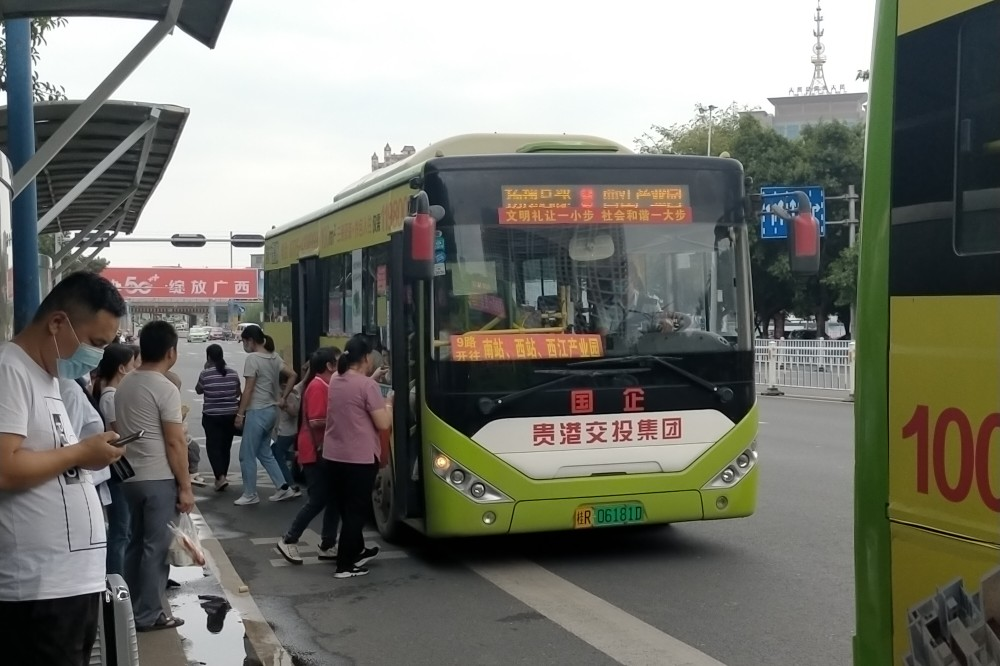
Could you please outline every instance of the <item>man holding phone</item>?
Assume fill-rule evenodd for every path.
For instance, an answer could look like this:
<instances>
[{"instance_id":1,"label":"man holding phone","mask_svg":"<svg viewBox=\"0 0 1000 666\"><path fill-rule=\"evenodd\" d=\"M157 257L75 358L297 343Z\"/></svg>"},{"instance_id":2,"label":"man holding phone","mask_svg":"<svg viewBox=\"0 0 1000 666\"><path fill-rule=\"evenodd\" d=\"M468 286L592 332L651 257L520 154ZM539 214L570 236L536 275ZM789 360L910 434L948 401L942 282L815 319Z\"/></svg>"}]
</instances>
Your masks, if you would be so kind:
<instances>
[{"instance_id":1,"label":"man holding phone","mask_svg":"<svg viewBox=\"0 0 1000 666\"><path fill-rule=\"evenodd\" d=\"M124 449L111 445L118 435L105 431L79 441L62 400L58 378L73 379L86 375L101 360L103 347L113 341L126 306L114 285L94 273L73 273L54 286L39 307L32 321L11 342L0 344L0 486L0 643L4 663L55 666L82 666L89 664L98 624L101 592L105 589L106 536L103 515L91 473L120 459Z\"/></svg>"},{"instance_id":2,"label":"man holding phone","mask_svg":"<svg viewBox=\"0 0 1000 666\"><path fill-rule=\"evenodd\" d=\"M172 325L164 320L145 324L140 334L141 365L121 381L115 399L116 424L123 436L142 433L128 448L128 458L136 474L121 485L129 506L131 521L130 541L126 548L124 577L130 589L137 632L179 627L184 621L171 616L163 595L168 579L167 553L173 536L167 525L178 521L178 512L190 512L194 505L188 462L187 440L184 434L180 392L166 374L176 362L178 337Z\"/></svg>"}]
</instances>

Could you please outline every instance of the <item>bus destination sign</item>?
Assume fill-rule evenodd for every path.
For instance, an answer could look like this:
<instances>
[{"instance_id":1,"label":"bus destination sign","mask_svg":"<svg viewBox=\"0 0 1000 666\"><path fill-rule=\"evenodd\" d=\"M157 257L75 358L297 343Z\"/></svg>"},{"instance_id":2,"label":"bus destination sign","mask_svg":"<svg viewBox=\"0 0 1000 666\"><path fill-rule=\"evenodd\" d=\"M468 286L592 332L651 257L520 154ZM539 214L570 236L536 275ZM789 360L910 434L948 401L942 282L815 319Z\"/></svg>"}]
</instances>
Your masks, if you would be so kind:
<instances>
[{"instance_id":1,"label":"bus destination sign","mask_svg":"<svg viewBox=\"0 0 1000 666\"><path fill-rule=\"evenodd\" d=\"M685 185L551 185L539 186L512 185L502 187L501 206L498 210L500 225L560 224L589 223L678 224L691 223L693 218L688 189Z\"/></svg>"},{"instance_id":2,"label":"bus destination sign","mask_svg":"<svg viewBox=\"0 0 1000 666\"><path fill-rule=\"evenodd\" d=\"M600 335L580 334L498 334L494 335L478 334L450 335L450 343L452 350L452 360L462 362L552 359L599 358L604 355L603 340Z\"/></svg>"}]
</instances>

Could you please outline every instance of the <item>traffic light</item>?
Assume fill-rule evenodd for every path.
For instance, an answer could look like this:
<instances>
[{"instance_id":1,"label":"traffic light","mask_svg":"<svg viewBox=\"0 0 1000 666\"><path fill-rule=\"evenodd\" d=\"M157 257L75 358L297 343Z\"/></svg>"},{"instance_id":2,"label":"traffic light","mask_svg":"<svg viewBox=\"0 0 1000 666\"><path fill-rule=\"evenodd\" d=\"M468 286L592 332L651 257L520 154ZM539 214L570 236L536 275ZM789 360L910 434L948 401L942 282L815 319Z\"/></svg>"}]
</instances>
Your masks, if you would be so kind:
<instances>
[{"instance_id":1,"label":"traffic light","mask_svg":"<svg viewBox=\"0 0 1000 666\"><path fill-rule=\"evenodd\" d=\"M170 239L170 243L176 247L187 247L191 248L196 247L203 247L206 243L206 237L201 234L173 234Z\"/></svg>"},{"instance_id":2,"label":"traffic light","mask_svg":"<svg viewBox=\"0 0 1000 666\"><path fill-rule=\"evenodd\" d=\"M233 248L259 248L265 246L265 240L263 235L257 234L230 234L230 242Z\"/></svg>"}]
</instances>

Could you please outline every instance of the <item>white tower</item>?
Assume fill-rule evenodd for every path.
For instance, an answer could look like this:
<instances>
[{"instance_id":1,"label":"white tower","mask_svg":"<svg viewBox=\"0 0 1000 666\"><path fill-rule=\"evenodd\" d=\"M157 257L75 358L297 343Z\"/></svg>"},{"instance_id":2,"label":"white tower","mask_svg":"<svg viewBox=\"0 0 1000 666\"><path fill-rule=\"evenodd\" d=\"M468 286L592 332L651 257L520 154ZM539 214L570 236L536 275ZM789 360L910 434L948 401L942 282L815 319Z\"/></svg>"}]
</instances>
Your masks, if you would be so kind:
<instances>
[{"instance_id":1,"label":"white tower","mask_svg":"<svg viewBox=\"0 0 1000 666\"><path fill-rule=\"evenodd\" d=\"M824 67L826 60L825 52L826 48L822 40L824 33L822 26L823 19L821 5L821 0L818 0L815 18L816 27L813 32L816 39L813 49L812 62L814 66L814 71L811 82L805 93L807 95L819 95L831 93L825 78Z\"/></svg>"}]
</instances>

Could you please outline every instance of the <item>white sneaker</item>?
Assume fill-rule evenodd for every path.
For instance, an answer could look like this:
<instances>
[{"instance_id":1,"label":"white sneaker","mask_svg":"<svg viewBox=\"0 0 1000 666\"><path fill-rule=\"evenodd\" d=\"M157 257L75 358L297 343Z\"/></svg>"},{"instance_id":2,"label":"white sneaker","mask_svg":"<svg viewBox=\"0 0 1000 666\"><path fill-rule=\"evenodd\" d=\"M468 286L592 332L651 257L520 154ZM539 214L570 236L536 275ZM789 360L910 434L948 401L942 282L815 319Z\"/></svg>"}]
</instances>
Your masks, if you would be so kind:
<instances>
[{"instance_id":1,"label":"white sneaker","mask_svg":"<svg viewBox=\"0 0 1000 666\"><path fill-rule=\"evenodd\" d=\"M242 495L234 501L234 505L241 506L251 505L260 503L259 497L257 494L249 495Z\"/></svg>"},{"instance_id":2,"label":"white sneaker","mask_svg":"<svg viewBox=\"0 0 1000 666\"><path fill-rule=\"evenodd\" d=\"M302 492L300 488L297 486L291 486L290 488L293 492L293 493L292 497L297 498L302 496Z\"/></svg>"},{"instance_id":3,"label":"white sneaker","mask_svg":"<svg viewBox=\"0 0 1000 666\"><path fill-rule=\"evenodd\" d=\"M207 486L208 484L206 480L198 474L190 475L190 480L193 485L203 487Z\"/></svg>"},{"instance_id":4,"label":"white sneaker","mask_svg":"<svg viewBox=\"0 0 1000 666\"><path fill-rule=\"evenodd\" d=\"M318 559L321 561L336 561L338 554L338 549L336 545L332 547L327 549L318 548Z\"/></svg>"},{"instance_id":5,"label":"white sneaker","mask_svg":"<svg viewBox=\"0 0 1000 666\"><path fill-rule=\"evenodd\" d=\"M273 502L277 502L289 499L295 497L294 490L290 487L282 491L279 489L276 493L269 497L269 500Z\"/></svg>"},{"instance_id":6,"label":"white sneaker","mask_svg":"<svg viewBox=\"0 0 1000 666\"><path fill-rule=\"evenodd\" d=\"M278 539L277 548L282 556L291 564L300 565L304 563L296 544L285 543L283 539Z\"/></svg>"}]
</instances>

